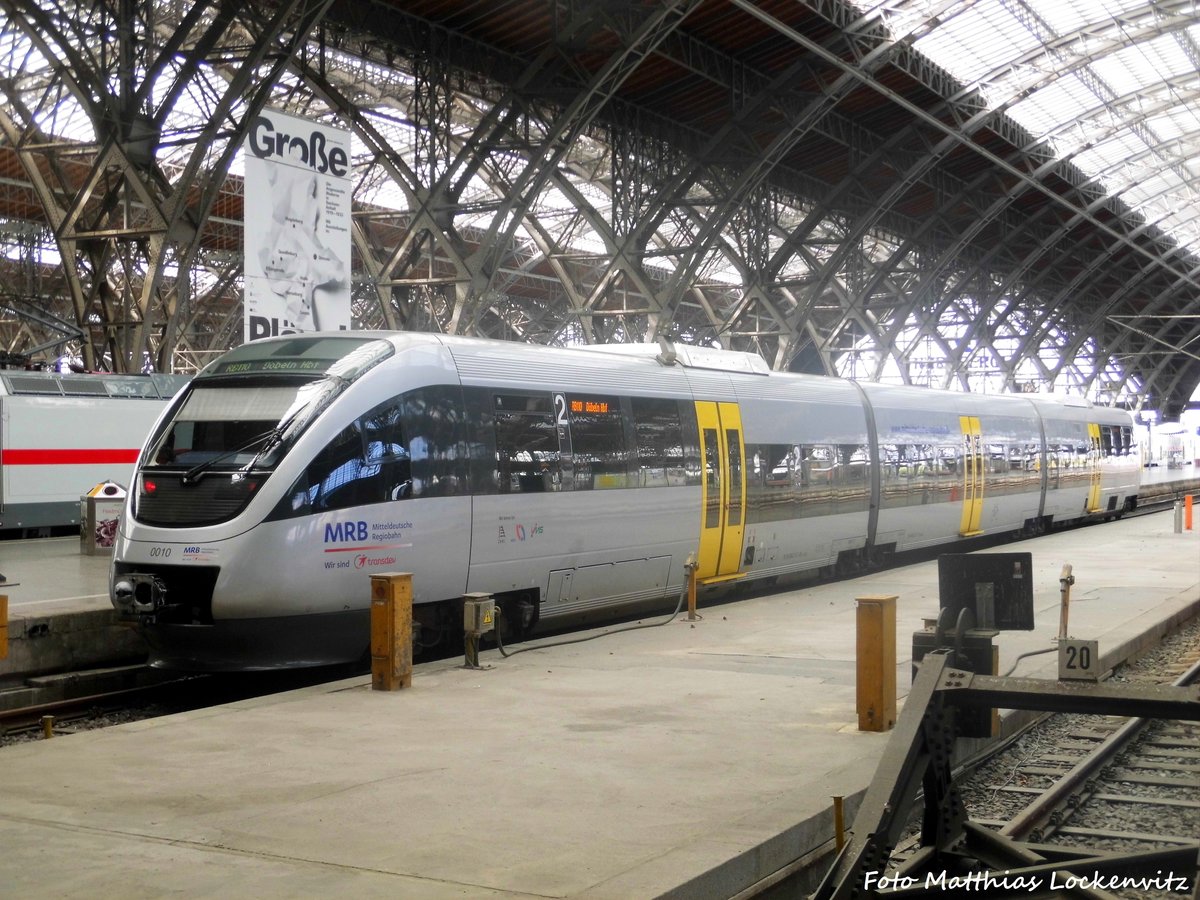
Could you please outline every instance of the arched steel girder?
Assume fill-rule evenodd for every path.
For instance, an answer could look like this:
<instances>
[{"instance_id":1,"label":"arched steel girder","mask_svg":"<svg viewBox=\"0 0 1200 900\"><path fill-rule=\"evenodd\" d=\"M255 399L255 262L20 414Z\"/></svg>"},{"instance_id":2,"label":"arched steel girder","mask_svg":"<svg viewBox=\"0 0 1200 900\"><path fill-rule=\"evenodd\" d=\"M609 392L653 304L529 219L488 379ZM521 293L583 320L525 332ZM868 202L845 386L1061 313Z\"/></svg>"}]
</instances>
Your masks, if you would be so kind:
<instances>
[{"instance_id":1,"label":"arched steel girder","mask_svg":"<svg viewBox=\"0 0 1200 900\"><path fill-rule=\"evenodd\" d=\"M1085 210L1083 211L1084 217L1094 225L1100 226L1103 230L1108 231L1111 235L1119 240L1123 240L1129 243L1136 252L1143 254L1147 254L1159 260L1160 264L1167 264L1168 260L1160 255L1154 253L1143 247L1129 241L1119 233L1099 222L1093 214ZM1004 165L1003 161L991 154L975 148L989 158L994 162L1006 168L1019 177L1024 177L1023 173ZM1051 197L1055 202L1067 204L1064 200L1053 192L1047 190L1039 184L1034 183L1032 186ZM804 45L813 52L821 52L821 48L815 45L810 42L806 42L801 36L797 36ZM929 119L922 111L915 108L911 110L916 114L924 118ZM734 0L745 9L748 5L743 0ZM944 128L946 127L937 122L930 122L937 127ZM829 58L829 61L835 65L839 62L834 58ZM906 103L900 98L892 98L903 105ZM763 15L759 18L768 18ZM885 90L876 86L880 90ZM748 8L747 11L753 11Z\"/></svg>"},{"instance_id":2,"label":"arched steel girder","mask_svg":"<svg viewBox=\"0 0 1200 900\"><path fill-rule=\"evenodd\" d=\"M894 317L887 334L879 336L881 352L877 359L874 377L878 377L889 353L901 364L901 372L905 371L905 354L899 353L894 338L905 328L913 310L921 308L933 287L942 284L941 272L961 260L974 239L1009 210L1014 199L1028 189L1025 183L1017 182L987 208L980 212L971 228L961 231L956 242L940 254L933 266L926 266L921 289L909 292L906 315ZM906 248L919 241L922 234L937 227L942 213L971 198L986 181L996 177L994 172L986 171L971 182L959 184L955 192L943 197L940 212L917 225ZM901 262L908 251L903 250L892 255L887 262L876 267L876 275L866 286L863 297L873 296L881 279L886 277L889 270ZM953 301L953 297L943 296L937 315L925 318L917 335L917 339L929 337L941 314ZM859 220L851 234L860 236L873 227L886 204L886 198L878 208ZM985 262L1003 250L1002 246L995 244L968 270L968 276L959 283L968 284ZM825 282L842 267L844 259L836 259L823 265ZM900 133L895 141L886 143L877 153L890 152L892 143L903 145L910 142L908 130ZM922 157L910 171L917 178L923 166L937 161ZM972 338L969 334L960 341L959 350L964 349ZM1032 228L1032 222L1028 219L1021 222L1021 228ZM1052 160L1042 165L1048 171L1056 164ZM854 240L846 240L844 249L854 246ZM950 355L950 359L963 357L960 353ZM869 168L870 159L864 162L864 171ZM905 183L911 182L906 172ZM1045 206L1037 215L1044 214Z\"/></svg>"},{"instance_id":3,"label":"arched steel girder","mask_svg":"<svg viewBox=\"0 0 1200 900\"><path fill-rule=\"evenodd\" d=\"M1092 334L1078 319L1073 298L1089 278L1095 277L1102 272L1102 264L1125 245L1112 241L1106 254L1091 254L1089 264L1082 267L1071 281L1059 287L1055 293L1046 296L1041 287L1051 275L1052 266L1044 264L1039 277L1028 279L1024 276L1075 229L1079 222L1079 217L1073 217L1059 222L1052 232L1042 236L1041 241L1032 242L1033 248L1021 261L1009 269L1009 273L997 287L996 296L1007 296L1018 282L1025 285L1015 298L1008 310L1016 309L1016 304L1031 296L1039 297L1046 311L1046 321L1040 328L1031 330L1018 349L1017 358L1032 356L1040 343L1048 338L1052 327L1067 328L1081 343ZM1081 234L1067 247L1061 249L1058 255L1071 259L1084 258L1083 247L1092 241L1092 234ZM1157 263L1142 259L1143 271L1158 271ZM1031 224L1047 212L1050 207L1043 207L1031 220ZM1076 319L1074 327L1068 328L1068 318Z\"/></svg>"},{"instance_id":4,"label":"arched steel girder","mask_svg":"<svg viewBox=\"0 0 1200 900\"><path fill-rule=\"evenodd\" d=\"M55 185L42 172L36 161L39 152L35 148L48 142L36 127L21 125L8 114L8 110L15 110L23 122L33 122L33 112L23 104L23 98L7 91L13 80L5 79L0 83L0 89L6 90L6 104L0 108L0 133L18 154L27 178L52 226L56 231L66 212L58 203ZM65 285L69 293L73 308L73 319L80 332L81 345L90 349L90 335L84 328L87 318L87 300L84 289L84 276L79 270L80 260L73 254L60 253ZM52 160L51 173L61 179ZM90 369L94 363L94 354L87 363Z\"/></svg>"},{"instance_id":5,"label":"arched steel girder","mask_svg":"<svg viewBox=\"0 0 1200 900\"><path fill-rule=\"evenodd\" d=\"M698 215L688 197L706 178L715 183L721 182L719 161L727 157L729 144L737 145L742 128L763 110L775 103L793 79L807 70L807 64L799 60L751 98L735 114L731 123L716 133L674 176L659 187L642 213L640 222L630 234L629 243L640 250L646 248L651 234L663 232L668 217L681 215L702 223L686 246L676 247L676 269L665 286L659 288L660 305L668 311L676 308L682 296L694 281L701 266L713 251L722 230L737 211L740 202L753 193L776 162L813 123L832 108L833 103L824 97L810 104L804 117L792 120L785 133L775 135L770 147L719 192L723 204L719 212L711 208L706 216ZM668 329L669 322L661 321L658 327Z\"/></svg>"},{"instance_id":6,"label":"arched steel girder","mask_svg":"<svg viewBox=\"0 0 1200 900\"><path fill-rule=\"evenodd\" d=\"M1157 410L1161 416L1174 417L1181 412L1187 396L1200 386L1200 355L1196 351L1200 342L1200 319L1196 314L1168 315L1156 334L1126 323L1118 316L1111 317L1114 323L1126 329L1134 353L1141 358L1153 356L1158 358L1153 377L1156 382L1161 378L1166 385L1152 397L1151 407ZM1156 317L1143 316L1135 317L1144 321L1153 321Z\"/></svg>"},{"instance_id":7,"label":"arched steel girder","mask_svg":"<svg viewBox=\"0 0 1200 900\"><path fill-rule=\"evenodd\" d=\"M1041 40L1026 53L1005 60L1003 65L976 78L968 87L974 88L1006 86L1010 96L1026 95L1047 84L1143 39L1185 31L1196 23L1193 0L1150 0L1145 6L1119 14L1112 14L1102 22L1086 24L1078 30ZM1077 45L1086 46L1084 53L1064 52ZM1035 78L1022 78L1023 73L1039 73Z\"/></svg>"},{"instance_id":8,"label":"arched steel girder","mask_svg":"<svg viewBox=\"0 0 1200 900\"><path fill-rule=\"evenodd\" d=\"M589 342L595 339L591 320L582 313L586 304L585 292L576 282L575 277L564 262L567 254L557 238L550 234L535 211L527 210L522 213L522 227L539 250L541 259L548 264L557 277L557 283L564 293L571 312L575 315L582 333ZM602 235L607 225L592 205L559 170L550 177L555 187L575 202L575 221L585 223ZM504 197L511 188L503 171L481 171L492 192L498 197ZM515 267L518 271L527 271L540 260L531 255L523 265ZM552 338L563 327L545 324L542 329ZM492 285L498 289L498 275L492 278ZM467 333L482 333L476 328L469 328ZM572 223L565 231L571 232L575 229ZM557 310L561 320L562 310ZM543 343L554 342L543 339Z\"/></svg>"},{"instance_id":9,"label":"arched steel girder","mask_svg":"<svg viewBox=\"0 0 1200 900\"><path fill-rule=\"evenodd\" d=\"M1140 329L1126 325L1125 340L1129 342L1129 352L1136 365L1141 366L1148 356L1159 354L1159 348L1164 346L1186 348L1196 341L1200 330L1200 318L1190 329L1182 330L1182 335L1172 333L1175 329L1172 323L1176 321L1170 318L1161 318L1165 313L1160 312L1168 301L1183 285L1183 278L1165 285L1137 314L1144 321L1148 322L1160 319L1162 323L1156 332L1145 332L1142 336L1151 338L1155 346L1151 347L1133 337ZM1150 366L1155 375L1173 362L1169 358L1160 356L1158 364ZM1160 392L1159 404L1170 402L1172 396ZM1191 274L1200 277L1200 263ZM1183 370L1195 369L1191 365L1183 364Z\"/></svg>"},{"instance_id":10,"label":"arched steel girder","mask_svg":"<svg viewBox=\"0 0 1200 900\"><path fill-rule=\"evenodd\" d=\"M537 145L528 149L522 170L504 173L510 189L501 199L486 232L457 263L467 277L457 283L458 298L447 330L456 331L477 317L473 313L498 270L499 260L513 238L576 140L583 133L642 59L664 40L699 0L655 6L632 27L606 19L602 9L583 10L566 25L558 40L567 42L573 33L583 37L599 23L618 36L621 44L568 104L546 117L544 132ZM557 70L566 64L552 45L521 76L500 101L494 102L457 159L447 168L441 198L436 190L429 191L430 198L455 200L470 179L487 163L487 151L509 135L520 110L528 109L525 97L532 94L531 85L553 81ZM443 217L437 224L445 233L448 224Z\"/></svg>"},{"instance_id":11,"label":"arched steel girder","mask_svg":"<svg viewBox=\"0 0 1200 900\"><path fill-rule=\"evenodd\" d=\"M710 213L695 240L693 249L680 261L667 287L667 300L679 295L685 286L693 282L698 271L742 203L757 190L776 165L799 140L832 112L837 103L858 85L863 73L872 72L889 60L894 50L903 46L903 41L912 36L911 32L884 39L880 36L857 61L858 71L847 70L802 109L790 115L785 127L775 134L767 147L760 149L752 164L739 171L716 192L721 205ZM699 159L707 158L724 144L724 135L718 135ZM662 211L658 208L650 211L646 220L655 222ZM795 329L793 325L787 342L794 343ZM712 174L719 178L720 169L715 169ZM843 36L848 39L854 36L852 32ZM750 6L748 11L757 12L756 7ZM735 117L735 122L741 122L741 115ZM659 197L672 196L665 192Z\"/></svg>"},{"instance_id":12,"label":"arched steel girder","mask_svg":"<svg viewBox=\"0 0 1200 900\"><path fill-rule=\"evenodd\" d=\"M871 68L898 56L909 62L913 61L906 45L901 40L891 40L878 27L879 14L873 13L854 19L847 18L848 7L837 4L820 5L819 12L828 18L838 19L843 40L864 67ZM708 143L709 147L722 148L737 137L736 130L741 119L747 119L761 107L778 104L777 97L784 96L792 72L773 78L740 68L745 85L744 89L755 99L743 106L731 126ZM781 311L767 299L773 289L794 308L798 305L793 293L778 286L754 289L755 284L772 281L790 253L782 251L777 254L778 264L764 273L747 272L747 287L741 304L727 315L731 326L755 301L773 322L781 322ZM683 193L687 184L694 183L699 176L691 171L681 171L681 178L660 193L657 204L650 207L643 220L653 224L666 214L673 196ZM736 217L738 208L752 198L759 187L752 177L743 180L741 191L729 190L723 217L730 220ZM713 246L720 243L721 222L710 217L712 237L708 241L693 239L695 247L691 255L693 273L706 259ZM776 366L783 367L793 354L798 337L795 327L789 324L780 337L774 357ZM735 87L726 74L736 68L738 64L721 64L693 68L731 91ZM676 55L677 61L707 58L705 49L684 39L685 51ZM893 30L900 38L917 36L930 26L927 20L908 27ZM836 119L814 117L809 128L829 134L822 126ZM934 13L954 5L952 0L940 5ZM694 155L702 163L709 151L703 151ZM729 331L723 331L719 336L723 342L728 343ZM817 105L811 104L801 115L810 115ZM811 321L805 321L803 330L813 332ZM679 282L684 280L688 270L680 268ZM669 54L674 48L670 41L664 48ZM789 118L795 119L798 114L788 111ZM718 162L713 169L719 172L722 166ZM824 94L815 104L825 103Z\"/></svg>"},{"instance_id":13,"label":"arched steel girder","mask_svg":"<svg viewBox=\"0 0 1200 900\"><path fill-rule=\"evenodd\" d=\"M1190 72L1146 87L1140 86L1117 97L1110 103L1103 103L1085 110L1037 137L1036 142L1047 142L1058 147L1064 160L1072 159L1088 148L1101 144L1124 130L1127 117L1122 112L1129 109L1131 116L1152 118L1171 109L1192 107L1200 97L1200 72ZM1078 139L1066 147L1060 147L1072 133L1078 133Z\"/></svg>"},{"instance_id":14,"label":"arched steel girder","mask_svg":"<svg viewBox=\"0 0 1200 900\"><path fill-rule=\"evenodd\" d=\"M350 123L356 137L366 145L373 166L383 170L387 179L402 190L409 205L406 232L393 248L376 247L369 233L369 222L360 217L353 224L353 241L366 272L376 290L384 324L390 328L407 324L397 319L393 301L398 303L407 320L403 302L395 299L396 291L435 284L436 276L421 277L413 271L420 263L426 241L433 241L441 257L454 269L448 284L455 285L473 281L469 242L454 228L453 211L466 184L482 162L473 143L466 141L446 164L436 185L423 185L416 171L406 161L403 154L351 97L308 61L296 58L291 67L313 93ZM518 108L510 108L504 116L496 107L476 127L490 132L507 127L519 114ZM443 331L447 325L435 317L430 322Z\"/></svg>"},{"instance_id":15,"label":"arched steel girder","mask_svg":"<svg viewBox=\"0 0 1200 900\"><path fill-rule=\"evenodd\" d=\"M1164 181L1158 191L1140 196L1136 202L1141 209L1151 208L1159 199L1173 194L1178 201L1181 190L1195 197L1197 187L1200 183L1200 174L1189 173L1176 184ZM1116 182L1115 173L1134 168L1148 158L1157 158L1160 154L1149 149L1127 157L1107 168L1097 172L1097 179ZM1182 133L1163 143L1156 149L1160 150L1177 145L1184 149L1194 147L1200 139L1200 127L1193 130ZM1146 179L1127 178L1121 183L1114 185L1111 191L1114 197L1122 196L1141 186ZM1178 218L1180 226L1200 219L1200 204L1191 204L1192 215ZM1159 170L1155 166L1142 174L1156 176ZM1163 219L1178 212L1175 207L1163 215Z\"/></svg>"},{"instance_id":16,"label":"arched steel girder","mask_svg":"<svg viewBox=\"0 0 1200 900\"><path fill-rule=\"evenodd\" d=\"M417 208L408 230L410 236L422 229L437 234L438 241L447 242L446 232L452 230L445 217L435 211L430 198L435 194L416 183L416 176L403 162L400 151L390 147L386 138L371 126L366 116L354 108L354 103L309 69L303 75L330 104L338 108L352 121L371 149L372 155L387 165L390 177L401 185L410 201ZM455 162L446 171L455 173L465 162L466 154L475 153L471 170L492 185L492 192L497 197L511 196L513 189L501 170L492 170L480 149L469 142L459 142L460 150ZM526 210L520 215L523 226L542 246L549 264L559 272L564 291L573 295L572 303L577 310L584 306L571 286L572 280L560 262L562 254L554 248L552 239L537 221L537 217ZM556 185L575 199L577 209L588 218L590 226L612 244L612 238L601 216L574 188L556 166L550 175ZM359 248L370 273L382 283L384 274L395 271L410 245L402 243L386 262L376 262L374 248L364 248L360 238ZM467 243L455 234L453 241L464 249L451 260L462 282L470 279ZM630 274L640 282L639 290L652 297L649 280L637 269ZM422 280L410 278L404 284ZM356 229L356 235L361 235L361 229Z\"/></svg>"},{"instance_id":17,"label":"arched steel girder","mask_svg":"<svg viewBox=\"0 0 1200 900\"><path fill-rule=\"evenodd\" d=\"M1200 356L1196 352L1200 337L1200 329L1193 329L1181 344L1181 349L1187 358L1173 363L1175 370L1170 376L1162 393L1162 397L1181 398L1173 406L1167 407L1161 403L1159 408L1160 415L1167 418L1173 418L1181 412L1186 398L1192 396L1196 389L1200 389ZM1167 360L1163 359L1163 366L1167 366Z\"/></svg>"},{"instance_id":18,"label":"arched steel girder","mask_svg":"<svg viewBox=\"0 0 1200 900\"><path fill-rule=\"evenodd\" d=\"M1109 83L1090 67L1098 58L1092 49L1082 57L1062 52L1062 45L1058 43L1060 35L1023 0L1000 0L1038 40L1048 57L1056 63L1056 70L1060 68L1079 77L1093 94L1108 102L1116 100L1121 95ZM1147 145L1148 151L1158 159L1162 167L1168 168L1185 178L1183 167L1172 157L1163 153L1161 147L1162 139L1144 118L1136 117L1128 122L1128 127ZM1155 19L1159 19L1162 11L1161 6L1146 7ZM1169 23L1160 22L1160 27L1155 29L1156 34L1164 28L1170 29ZM1055 79L1062 77L1063 72L1055 71ZM1087 37L1091 38L1093 29L1089 29ZM1121 46L1125 46L1128 40L1123 40Z\"/></svg>"},{"instance_id":19,"label":"arched steel girder","mask_svg":"<svg viewBox=\"0 0 1200 900\"><path fill-rule=\"evenodd\" d=\"M927 170L935 166L938 158L957 146L963 139L953 133L942 140L936 151L925 158L907 173L898 186L878 205L878 209L886 209L889 204L889 199L897 198ZM854 244L854 240L847 240L842 247L842 251L823 267L824 274L821 281L810 291L810 299L821 295L836 273L840 271ZM967 133L984 124L994 113L984 112L978 114L964 124L961 130ZM877 214L864 217L859 223L853 234L862 235L875 224ZM998 212L1004 209L1002 205L997 208Z\"/></svg>"},{"instance_id":20,"label":"arched steel girder","mask_svg":"<svg viewBox=\"0 0 1200 900\"><path fill-rule=\"evenodd\" d=\"M1055 375L1062 370L1090 337L1098 337L1107 331L1110 337L1101 341L1098 350L1103 353L1117 349L1108 342L1117 337L1107 325L1107 316L1129 294L1144 284L1144 278L1174 277L1152 261L1143 259L1140 263L1140 270L1124 279L1107 298L1099 300L1090 321L1073 330L1073 337L1063 349L1061 361ZM1105 267L1125 247L1119 242L1110 242L1104 252L1091 254L1089 265L1083 269L1050 300L1049 308L1053 310L1068 305L1076 292L1092 296L1097 291L1085 285L1090 281L1101 282L1110 274ZM1043 340L1049 335L1049 323L1029 337L1030 343ZM1153 375L1141 371L1146 391L1153 387ZM1134 233L1148 231L1154 227L1154 223L1146 221ZM1092 235L1082 235L1076 245L1081 246L1091 241ZM1077 219L1064 222L1064 229L1068 230L1078 224ZM1193 278L1200 269L1193 269ZM1093 375L1093 380L1100 376L1098 372ZM1162 294L1164 302L1168 295Z\"/></svg>"},{"instance_id":21,"label":"arched steel girder","mask_svg":"<svg viewBox=\"0 0 1200 900\"><path fill-rule=\"evenodd\" d=\"M410 236L422 227L441 236L446 225L446 218L429 211L429 199L434 191L425 191L426 196L421 198L422 186L415 184L416 175L403 164L399 151L389 147L387 139L366 123L367 116L354 108L354 103L320 78L316 72L309 69L302 74L329 103L338 108L355 123L356 130L364 135L374 157L389 163L389 175L405 189L406 195L418 210L408 232ZM492 185L492 192L498 197L512 196L513 189L504 172L489 165L484 154L471 141L461 142L458 160L446 170L454 173L467 151L476 154L471 170ZM614 240L601 216L573 187L558 167L554 167L550 174L555 184L574 199L578 210L586 216L592 229L613 246ZM550 264L558 270L564 290L570 294L572 281L558 261L562 254L554 249L550 236L538 223L536 217L525 210L520 218L524 228L539 241ZM384 271L394 271L397 259L405 253L406 246L402 245L386 263L373 262L374 252L368 248L364 253L370 272L377 278L381 278ZM639 267L632 267L629 274L638 281L638 289L644 296L653 297L653 291L650 281ZM454 262L461 281L469 279L467 253L465 249ZM422 203L425 207L426 220L421 223ZM573 302L581 308L577 297Z\"/></svg>"},{"instance_id":22,"label":"arched steel girder","mask_svg":"<svg viewBox=\"0 0 1200 900\"><path fill-rule=\"evenodd\" d=\"M462 318L469 315L469 307L496 270L498 255L511 241L521 221L522 211L528 210L569 150L572 142L588 127L624 80L630 76L644 57L655 49L700 0L675 0L651 8L628 34L621 35L623 46L598 68L584 89L562 111L548 133L546 143L550 149L533 164L526 166L512 185L513 192L502 204L473 260L476 273L470 297L457 307L451 330L456 331Z\"/></svg>"},{"instance_id":23,"label":"arched steel girder","mask_svg":"<svg viewBox=\"0 0 1200 900\"><path fill-rule=\"evenodd\" d=\"M676 35L671 35L670 39L664 43L664 52L669 53L671 52L671 46L672 42L677 40L678 36ZM647 217L649 221L651 217Z\"/></svg>"},{"instance_id":24,"label":"arched steel girder","mask_svg":"<svg viewBox=\"0 0 1200 900\"><path fill-rule=\"evenodd\" d=\"M892 102L938 131L949 134L957 133L957 126L948 125L930 113L871 78L817 43L754 6L749 0L730 0L733 4L766 23L830 65L852 75L867 86L885 96ZM1169 261L1148 248L1133 241L1091 213L1081 209L1061 194L1048 186L1029 178L1026 172L986 148L966 140L963 145L1014 177L1026 181L1032 190L1042 194L1071 213L1081 213L1089 224L1119 240L1125 241L1133 252L1157 258L1165 265L1169 265ZM1181 2L1172 5L1186 5ZM1184 27L1182 22L1176 27Z\"/></svg>"},{"instance_id":25,"label":"arched steel girder","mask_svg":"<svg viewBox=\"0 0 1200 900\"><path fill-rule=\"evenodd\" d=\"M4 10L90 119L97 142L64 148L31 143L38 133L32 122L12 125L21 132L22 162L35 186L32 155L70 152L75 160L88 160L89 173L77 184L60 177L51 194L43 194L43 207L52 220L67 277L74 280L71 290L80 324L85 325L92 298L102 304L104 325L111 333L112 363L117 370L140 369L143 353L154 348L147 330L155 314L161 316L166 342L159 350L170 352L180 292L188 290L187 278L164 279L167 267L188 272L201 244L198 224L208 216L240 138L267 97L270 84L330 1L281 3L267 19L251 8L237 13L231 8L195 4L176 22L160 24L151 8L124 4L115 15L105 6L61 8L52 12L40 6L2 0ZM187 132L195 147L185 162L168 173L157 163L156 152L170 135L163 134L175 102L184 91L211 100L202 122ZM206 65L228 66L235 33L253 37L225 91L213 100L210 81L202 77ZM218 173L196 195L191 192L202 169ZM96 365L96 353L89 339L84 345L87 365ZM78 262L86 258L92 283L86 286ZM232 122L234 108L249 113L240 124ZM111 40L116 42L115 53L96 56ZM216 137L227 129L233 137L222 145ZM124 328L125 341L116 340L116 328ZM158 366L169 369L169 361L160 357ZM78 151L92 149L90 159ZM250 90L259 77L263 85Z\"/></svg>"},{"instance_id":26,"label":"arched steel girder","mask_svg":"<svg viewBox=\"0 0 1200 900\"><path fill-rule=\"evenodd\" d=\"M962 259L968 244L994 222L1019 194L1024 193L1026 187L1018 182L1002 191L989 207L980 213L973 227L963 230L957 240L943 251L936 261L922 272L911 292L914 308L923 306L925 297L933 299L934 292L940 289L941 296L910 345L914 349L918 340L928 337L950 305L957 303L961 296L946 292L940 274L954 262ZM1038 241L1029 241L1034 247L1023 260L1013 259L1001 267L1006 275L985 294L977 292L974 296L984 308L995 300L1007 301L1007 307L990 320L979 320L960 340L956 353L948 354L952 360L957 356L956 368L961 367L963 351L972 340L981 341L980 329L997 331L1006 318L1019 308L1029 310L1020 297L1010 293L1031 264L1071 229L1061 225L1057 232L1045 231ZM963 269L957 283L965 290L981 283L984 273L991 271L990 262L1010 250L1010 241L995 242ZM1030 359L1042 372L1047 371L1037 354L1038 345L1028 340L1011 358L1002 354L987 340L988 347L1002 363L1009 381L1024 359ZM1005 232L1011 237L1011 246L1019 246L1018 234L1041 227L1040 220L1055 208L1045 203L1033 215L1026 218L1017 229ZM995 174L985 171L963 188L963 193L973 193ZM957 202L957 195L946 200L936 215L929 217L927 228L935 227L938 219ZM1024 293L1031 293L1033 285L1027 285ZM894 255L886 265L896 265ZM911 354L906 350L904 360Z\"/></svg>"}]
</instances>

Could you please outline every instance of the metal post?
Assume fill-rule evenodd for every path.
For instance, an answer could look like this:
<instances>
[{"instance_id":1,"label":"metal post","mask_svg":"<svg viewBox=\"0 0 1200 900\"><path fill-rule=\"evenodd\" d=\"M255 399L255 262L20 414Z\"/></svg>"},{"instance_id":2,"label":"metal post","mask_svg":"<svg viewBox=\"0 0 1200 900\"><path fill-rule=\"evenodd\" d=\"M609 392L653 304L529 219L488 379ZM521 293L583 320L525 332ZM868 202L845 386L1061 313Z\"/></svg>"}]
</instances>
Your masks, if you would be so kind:
<instances>
[{"instance_id":1,"label":"metal post","mask_svg":"<svg viewBox=\"0 0 1200 900\"><path fill-rule=\"evenodd\" d=\"M690 560L685 566L687 581L688 607L688 615L687 620L693 622L698 620L698 616L696 611L697 603L697 564Z\"/></svg>"},{"instance_id":2,"label":"metal post","mask_svg":"<svg viewBox=\"0 0 1200 900\"><path fill-rule=\"evenodd\" d=\"M1183 504L1182 500L1176 500L1173 505L1174 523L1174 533L1181 534L1183 530Z\"/></svg>"},{"instance_id":3,"label":"metal post","mask_svg":"<svg viewBox=\"0 0 1200 900\"><path fill-rule=\"evenodd\" d=\"M386 573L371 576L371 633L370 637L372 680L372 689L392 691L411 686L413 664L412 653L412 573Z\"/></svg>"},{"instance_id":4,"label":"metal post","mask_svg":"<svg viewBox=\"0 0 1200 900\"><path fill-rule=\"evenodd\" d=\"M856 695L859 730L880 732L889 730L895 725L897 714L896 691L896 607L897 595L870 595L857 598L857 627L856 646L857 668L857 688Z\"/></svg>"},{"instance_id":5,"label":"metal post","mask_svg":"<svg viewBox=\"0 0 1200 900\"><path fill-rule=\"evenodd\" d=\"M1058 636L1059 641L1067 639L1069 632L1068 628L1069 614L1070 590L1075 581L1070 564L1063 564L1060 576L1060 594L1061 598L1060 615L1060 624Z\"/></svg>"},{"instance_id":6,"label":"metal post","mask_svg":"<svg viewBox=\"0 0 1200 900\"><path fill-rule=\"evenodd\" d=\"M8 655L8 599L7 595L0 595L0 659L5 659Z\"/></svg>"}]
</instances>

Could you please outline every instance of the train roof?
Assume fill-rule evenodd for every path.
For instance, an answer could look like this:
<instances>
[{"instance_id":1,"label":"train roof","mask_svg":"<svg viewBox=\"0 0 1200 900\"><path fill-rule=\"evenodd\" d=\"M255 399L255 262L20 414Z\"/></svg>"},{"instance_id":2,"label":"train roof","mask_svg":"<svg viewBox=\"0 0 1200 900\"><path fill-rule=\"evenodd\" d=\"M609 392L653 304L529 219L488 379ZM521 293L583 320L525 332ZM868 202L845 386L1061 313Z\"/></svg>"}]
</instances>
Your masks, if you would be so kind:
<instances>
[{"instance_id":1,"label":"train roof","mask_svg":"<svg viewBox=\"0 0 1200 900\"><path fill-rule=\"evenodd\" d=\"M557 347L521 342L425 332L382 331L317 332L302 336L387 340L398 350L419 345L441 345L451 353L468 383L497 377L514 383L535 384L550 374L553 366L541 366L538 361L569 363L571 380L591 389L621 390L649 386L645 380L655 371L674 370L673 377L654 385L671 393L682 387L681 370L688 370L687 381L709 384L722 373L783 381L818 388L822 384L853 384L852 379L772 370L760 354L675 343L662 339L655 344L637 343ZM1036 405L1045 414L1054 409L1068 418L1087 417L1123 422L1131 415L1123 410L1098 405L1084 397L1017 393L982 395L915 386L862 382L860 386L877 397L888 394L909 400L928 395L960 397L969 405L1001 398L1007 404L1024 400ZM262 339L262 343L298 338L300 334ZM619 364L619 359L638 361L627 369ZM534 367L517 371L517 361Z\"/></svg>"}]
</instances>

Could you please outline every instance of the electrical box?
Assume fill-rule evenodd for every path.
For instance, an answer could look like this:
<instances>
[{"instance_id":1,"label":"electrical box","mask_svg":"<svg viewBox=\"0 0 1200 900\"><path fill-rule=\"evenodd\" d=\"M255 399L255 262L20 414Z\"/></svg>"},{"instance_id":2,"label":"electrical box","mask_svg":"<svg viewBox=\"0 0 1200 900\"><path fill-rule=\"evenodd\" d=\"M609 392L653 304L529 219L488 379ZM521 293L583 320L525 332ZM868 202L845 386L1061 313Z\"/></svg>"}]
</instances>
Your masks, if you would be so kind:
<instances>
[{"instance_id":1,"label":"electrical box","mask_svg":"<svg viewBox=\"0 0 1200 900\"><path fill-rule=\"evenodd\" d=\"M1034 626L1032 554L1015 552L1010 553L945 554L938 557L940 607L951 610L951 622L955 622L960 609L970 608L974 615L974 628L1008 630L1032 630Z\"/></svg>"},{"instance_id":2,"label":"electrical box","mask_svg":"<svg viewBox=\"0 0 1200 900\"><path fill-rule=\"evenodd\" d=\"M478 637L493 630L495 617L495 604L494 597L489 594L466 594L464 598L464 633Z\"/></svg>"}]
</instances>

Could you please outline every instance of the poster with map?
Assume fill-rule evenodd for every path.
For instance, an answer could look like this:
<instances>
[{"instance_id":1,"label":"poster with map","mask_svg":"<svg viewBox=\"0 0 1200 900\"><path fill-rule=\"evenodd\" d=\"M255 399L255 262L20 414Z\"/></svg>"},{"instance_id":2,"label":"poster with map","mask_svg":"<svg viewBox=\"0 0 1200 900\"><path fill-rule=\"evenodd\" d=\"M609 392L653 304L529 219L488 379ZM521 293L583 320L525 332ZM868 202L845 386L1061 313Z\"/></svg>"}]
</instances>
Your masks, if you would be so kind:
<instances>
[{"instance_id":1,"label":"poster with map","mask_svg":"<svg viewBox=\"0 0 1200 900\"><path fill-rule=\"evenodd\" d=\"M351 325L350 284L351 232L350 132L268 109L255 117L244 145L244 231L245 341L287 333L349 329Z\"/></svg>"}]
</instances>

